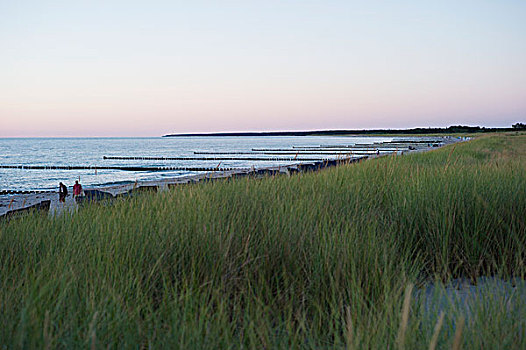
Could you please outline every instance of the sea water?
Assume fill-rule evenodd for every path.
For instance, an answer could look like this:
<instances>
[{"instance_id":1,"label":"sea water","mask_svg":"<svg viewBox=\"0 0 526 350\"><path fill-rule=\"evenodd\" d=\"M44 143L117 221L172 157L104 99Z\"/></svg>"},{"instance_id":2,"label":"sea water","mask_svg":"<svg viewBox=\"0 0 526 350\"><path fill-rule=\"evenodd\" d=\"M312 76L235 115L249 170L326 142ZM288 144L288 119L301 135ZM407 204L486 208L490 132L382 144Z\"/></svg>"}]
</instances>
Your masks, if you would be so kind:
<instances>
[{"instance_id":1,"label":"sea water","mask_svg":"<svg viewBox=\"0 0 526 350\"><path fill-rule=\"evenodd\" d=\"M392 137L345 137L323 136L270 136L248 137L208 137L109 138L0 138L0 165L75 166L92 166L105 167L109 166L168 167L191 167L256 168L297 163L306 158L317 158L322 159L338 157L334 155L298 155L296 161L257 161L245 159L237 160L195 160L190 161L160 160L105 160L103 156L122 157L221 157L221 155L194 154L194 152L251 152L253 148L271 148L292 149L292 147L311 146L348 145L391 141ZM56 190L60 181L70 186L78 179L85 188L101 185L172 178L193 174L188 171L154 171L92 170L0 169L0 190ZM245 158L254 157L294 159L294 155L267 155L256 154L227 154L223 156Z\"/></svg>"}]
</instances>

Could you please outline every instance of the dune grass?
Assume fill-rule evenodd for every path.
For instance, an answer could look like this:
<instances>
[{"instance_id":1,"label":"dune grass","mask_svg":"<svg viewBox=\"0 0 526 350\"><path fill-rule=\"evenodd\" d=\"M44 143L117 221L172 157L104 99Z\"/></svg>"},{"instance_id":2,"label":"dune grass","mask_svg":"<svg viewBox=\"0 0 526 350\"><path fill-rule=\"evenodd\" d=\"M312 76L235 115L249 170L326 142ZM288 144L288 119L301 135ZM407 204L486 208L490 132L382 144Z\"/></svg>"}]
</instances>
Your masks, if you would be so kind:
<instances>
[{"instance_id":1,"label":"dune grass","mask_svg":"<svg viewBox=\"0 0 526 350\"><path fill-rule=\"evenodd\" d=\"M426 153L387 157L296 176L245 179L181 186L166 192L147 194L110 204L89 205L75 214L50 218L36 214L0 224L0 344L8 348L161 348L239 348L427 348L430 343L445 349L457 344L466 348L525 348L525 290L518 287L505 297L483 296L467 317L451 305L429 313L407 289L419 290L427 283L461 277L475 281L482 276L524 279L526 272L526 134L514 134L489 136ZM440 311L445 313L439 328Z\"/></svg>"}]
</instances>

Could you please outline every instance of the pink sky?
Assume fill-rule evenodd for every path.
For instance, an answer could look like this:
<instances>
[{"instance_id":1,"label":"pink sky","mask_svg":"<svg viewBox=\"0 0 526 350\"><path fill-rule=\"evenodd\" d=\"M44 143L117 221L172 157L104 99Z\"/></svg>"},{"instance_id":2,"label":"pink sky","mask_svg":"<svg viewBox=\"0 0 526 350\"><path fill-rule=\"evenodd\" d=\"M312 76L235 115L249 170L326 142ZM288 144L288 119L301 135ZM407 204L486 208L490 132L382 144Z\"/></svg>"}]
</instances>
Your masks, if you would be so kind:
<instances>
[{"instance_id":1,"label":"pink sky","mask_svg":"<svg viewBox=\"0 0 526 350\"><path fill-rule=\"evenodd\" d=\"M33 136L157 136L170 133L235 131L389 128L444 126L455 124L506 126L526 120L526 20L526 5L520 1L494 2L468 1L461 4L447 1L432 5L408 1L392 4L376 3L357 5L346 1L276 2L259 3L235 2L222 5L199 2L175 5L163 2L138 4L119 1L56 5L22 1L0 5L0 101L0 137Z\"/></svg>"}]
</instances>

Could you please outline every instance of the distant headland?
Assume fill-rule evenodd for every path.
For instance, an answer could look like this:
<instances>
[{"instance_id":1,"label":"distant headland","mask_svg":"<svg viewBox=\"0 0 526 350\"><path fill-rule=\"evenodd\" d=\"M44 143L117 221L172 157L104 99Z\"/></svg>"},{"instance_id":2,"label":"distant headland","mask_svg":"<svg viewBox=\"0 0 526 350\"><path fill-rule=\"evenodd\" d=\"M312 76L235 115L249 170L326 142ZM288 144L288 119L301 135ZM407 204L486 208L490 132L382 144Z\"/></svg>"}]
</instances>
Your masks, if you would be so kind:
<instances>
[{"instance_id":1,"label":"distant headland","mask_svg":"<svg viewBox=\"0 0 526 350\"><path fill-rule=\"evenodd\" d=\"M163 135L163 137L181 137L200 136L204 137L209 136L223 136L227 137L238 136L325 136L348 135L378 135L397 134L412 135L435 134L468 133L477 133L500 132L526 130L526 124L522 123L517 123L509 128L489 128L477 126L466 126L460 125L454 126L450 126L446 128L423 128L401 129L381 129L359 130L325 130L303 131L284 131L262 132L230 132L208 133L193 133L171 134Z\"/></svg>"}]
</instances>

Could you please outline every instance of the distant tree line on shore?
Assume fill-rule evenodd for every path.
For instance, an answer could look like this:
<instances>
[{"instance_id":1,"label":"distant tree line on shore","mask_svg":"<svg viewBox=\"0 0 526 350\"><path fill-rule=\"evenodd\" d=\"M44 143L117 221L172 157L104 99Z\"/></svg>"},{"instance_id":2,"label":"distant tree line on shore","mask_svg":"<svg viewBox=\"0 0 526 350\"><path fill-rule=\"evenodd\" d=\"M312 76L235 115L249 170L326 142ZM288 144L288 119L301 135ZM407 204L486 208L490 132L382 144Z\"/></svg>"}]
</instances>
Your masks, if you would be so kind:
<instances>
[{"instance_id":1,"label":"distant tree line on shore","mask_svg":"<svg viewBox=\"0 0 526 350\"><path fill-rule=\"evenodd\" d=\"M197 133L175 134L164 135L163 137L201 136L316 136L339 135L346 135L353 134L358 135L373 134L377 135L388 134L404 134L411 135L434 134L477 133L486 133L511 131L526 130L526 124L518 122L514 124L509 128L490 128L478 126L472 126L456 125L445 128L423 128L401 129L382 129L360 130L329 130L307 131L288 131L266 132L235 132L213 133Z\"/></svg>"}]
</instances>

